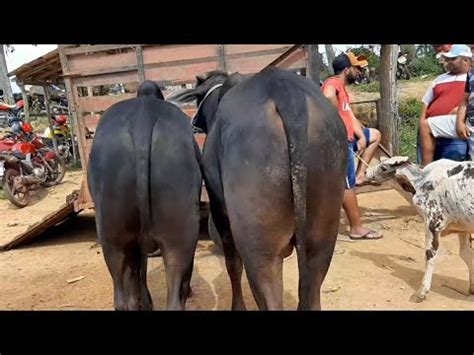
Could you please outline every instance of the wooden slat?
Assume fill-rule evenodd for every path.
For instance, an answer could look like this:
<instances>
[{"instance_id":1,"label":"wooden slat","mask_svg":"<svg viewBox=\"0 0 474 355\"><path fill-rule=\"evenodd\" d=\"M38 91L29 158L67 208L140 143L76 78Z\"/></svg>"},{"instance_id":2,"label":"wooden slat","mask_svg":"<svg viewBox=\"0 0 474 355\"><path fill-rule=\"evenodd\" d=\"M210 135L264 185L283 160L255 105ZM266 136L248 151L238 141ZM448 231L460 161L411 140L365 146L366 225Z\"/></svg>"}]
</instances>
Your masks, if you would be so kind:
<instances>
[{"instance_id":1,"label":"wooden slat","mask_svg":"<svg viewBox=\"0 0 474 355\"><path fill-rule=\"evenodd\" d=\"M84 115L84 122L86 126L90 129L95 130L98 124L101 117L101 115L96 114L94 115Z\"/></svg>"},{"instance_id":2,"label":"wooden slat","mask_svg":"<svg viewBox=\"0 0 474 355\"><path fill-rule=\"evenodd\" d=\"M294 45L287 50L273 61L267 64L267 67L274 66L283 68L282 63L282 62L286 61L289 57L291 57L300 51L304 53L301 47L304 46L301 44L297 44L299 45Z\"/></svg>"},{"instance_id":3,"label":"wooden slat","mask_svg":"<svg viewBox=\"0 0 474 355\"><path fill-rule=\"evenodd\" d=\"M71 71L63 74L64 77L85 77L102 75L107 74L114 74L124 72L132 72L138 70L138 66L135 64L132 65L120 66L95 69L91 70L81 70Z\"/></svg>"},{"instance_id":4,"label":"wooden slat","mask_svg":"<svg viewBox=\"0 0 474 355\"><path fill-rule=\"evenodd\" d=\"M87 170L84 169L84 176L78 198L76 200L74 204L74 209L75 211L79 211L85 209L94 208L94 204L88 188L87 179Z\"/></svg>"},{"instance_id":5,"label":"wooden slat","mask_svg":"<svg viewBox=\"0 0 474 355\"><path fill-rule=\"evenodd\" d=\"M124 100L136 97L136 94L124 94L120 95L99 96L91 97L84 97L78 98L78 102L83 112L91 112L104 111L111 106L116 103Z\"/></svg>"},{"instance_id":6,"label":"wooden slat","mask_svg":"<svg viewBox=\"0 0 474 355\"><path fill-rule=\"evenodd\" d=\"M182 60L194 60L200 58L217 57L217 45L168 45L166 46L152 46L143 48L143 59L145 65L150 64Z\"/></svg>"},{"instance_id":7,"label":"wooden slat","mask_svg":"<svg viewBox=\"0 0 474 355\"><path fill-rule=\"evenodd\" d=\"M138 72L123 72L121 73L116 73L104 74L91 77L78 77L74 78L74 81L77 86L82 86L84 87L91 86L108 85L124 83L139 82Z\"/></svg>"},{"instance_id":8,"label":"wooden slat","mask_svg":"<svg viewBox=\"0 0 474 355\"><path fill-rule=\"evenodd\" d=\"M268 65L269 66L275 66L279 68L289 70L287 69L301 68L306 67L306 59L305 54L303 50L299 49L287 57L281 60L277 63Z\"/></svg>"},{"instance_id":9,"label":"wooden slat","mask_svg":"<svg viewBox=\"0 0 474 355\"><path fill-rule=\"evenodd\" d=\"M79 192L75 191L70 195L66 197L66 203L62 205L59 209L49 214L41 221L33 225L25 232L17 236L12 240L5 244L0 246L0 251L6 251L31 241L39 236L47 229L57 224L65 219L74 212L74 203Z\"/></svg>"},{"instance_id":10,"label":"wooden slat","mask_svg":"<svg viewBox=\"0 0 474 355\"><path fill-rule=\"evenodd\" d=\"M172 82L176 81L185 82L195 82L197 75L208 71L217 70L219 66L217 59L216 61L196 64L184 65L175 67L157 68L150 69L146 68L145 72L148 80L159 81L168 81Z\"/></svg>"},{"instance_id":11,"label":"wooden slat","mask_svg":"<svg viewBox=\"0 0 474 355\"><path fill-rule=\"evenodd\" d=\"M217 48L219 65L219 69L224 70L226 70L226 66L225 49L225 45L218 45Z\"/></svg>"},{"instance_id":12,"label":"wooden slat","mask_svg":"<svg viewBox=\"0 0 474 355\"><path fill-rule=\"evenodd\" d=\"M281 54L293 46L290 44L276 44L274 45L225 45L225 49L226 55L228 55L240 53L248 53L258 51L276 49L281 49Z\"/></svg>"},{"instance_id":13,"label":"wooden slat","mask_svg":"<svg viewBox=\"0 0 474 355\"><path fill-rule=\"evenodd\" d=\"M143 56L143 51L141 46L137 46L136 49L136 57L138 74L140 82L146 81L145 80L145 74Z\"/></svg>"},{"instance_id":14,"label":"wooden slat","mask_svg":"<svg viewBox=\"0 0 474 355\"><path fill-rule=\"evenodd\" d=\"M130 44L125 44L127 45L81 45L78 47L72 47L64 48L64 53L67 55L77 54L90 53L103 51L107 51L117 49L134 47Z\"/></svg>"},{"instance_id":15,"label":"wooden slat","mask_svg":"<svg viewBox=\"0 0 474 355\"><path fill-rule=\"evenodd\" d=\"M136 55L135 51L133 48L128 52L114 54L110 54L98 52L91 55L81 55L68 56L69 69L72 71L83 71L100 69L109 68L114 68L127 66L136 65Z\"/></svg>"},{"instance_id":16,"label":"wooden slat","mask_svg":"<svg viewBox=\"0 0 474 355\"><path fill-rule=\"evenodd\" d=\"M268 55L256 57L245 57L233 59L226 59L226 64L228 72L235 72L237 71L242 74L257 73L262 69L271 61L278 57L278 54L271 54L273 55Z\"/></svg>"}]
</instances>

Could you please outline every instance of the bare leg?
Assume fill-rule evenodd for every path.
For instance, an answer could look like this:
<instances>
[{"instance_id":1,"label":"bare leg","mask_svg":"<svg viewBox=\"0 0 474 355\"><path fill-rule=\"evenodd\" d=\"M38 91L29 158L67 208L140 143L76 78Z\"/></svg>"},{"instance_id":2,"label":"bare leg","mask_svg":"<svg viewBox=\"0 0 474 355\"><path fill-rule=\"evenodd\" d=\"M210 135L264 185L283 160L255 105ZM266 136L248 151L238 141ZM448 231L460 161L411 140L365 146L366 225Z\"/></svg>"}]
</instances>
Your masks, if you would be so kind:
<instances>
[{"instance_id":1,"label":"bare leg","mask_svg":"<svg viewBox=\"0 0 474 355\"><path fill-rule=\"evenodd\" d=\"M468 267L469 273L470 293L474 295L474 270L472 260L472 252L471 235L467 233L459 233L460 255Z\"/></svg>"},{"instance_id":2,"label":"bare leg","mask_svg":"<svg viewBox=\"0 0 474 355\"><path fill-rule=\"evenodd\" d=\"M370 139L368 147L364 151L361 157L368 165L371 161L379 145L381 138L381 132L376 129L370 127ZM356 175L356 184L358 185L362 183L366 180L365 177L365 173L367 169L366 165L362 163L359 163L357 168Z\"/></svg>"},{"instance_id":3,"label":"bare leg","mask_svg":"<svg viewBox=\"0 0 474 355\"><path fill-rule=\"evenodd\" d=\"M425 166L432 162L434 158L434 156L436 145L436 141L434 136L432 135L430 127L427 118L420 123L419 130L420 141L421 147L422 161L422 165Z\"/></svg>"}]
</instances>

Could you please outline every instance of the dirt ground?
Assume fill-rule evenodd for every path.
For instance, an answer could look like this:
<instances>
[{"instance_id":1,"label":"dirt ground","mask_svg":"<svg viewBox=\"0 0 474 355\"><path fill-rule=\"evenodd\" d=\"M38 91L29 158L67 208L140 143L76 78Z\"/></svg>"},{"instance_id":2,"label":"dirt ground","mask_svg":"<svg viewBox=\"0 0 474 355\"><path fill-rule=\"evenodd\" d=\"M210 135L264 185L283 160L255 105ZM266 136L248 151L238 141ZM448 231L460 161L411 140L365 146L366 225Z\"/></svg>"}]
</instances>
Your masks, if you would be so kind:
<instances>
[{"instance_id":1,"label":"dirt ground","mask_svg":"<svg viewBox=\"0 0 474 355\"><path fill-rule=\"evenodd\" d=\"M426 301L419 303L411 302L411 297L420 284L424 271L423 228L421 222L407 202L393 190L359 194L359 200L364 216L365 223L384 232L384 238L376 241L361 241L354 243L338 242L331 266L323 286L322 305L325 310L383 310L388 309L411 310L434 309L472 309L474 296L468 296L468 269L458 255L457 236L446 237L441 240L441 254L437 262L432 289ZM6 252L0 253L0 310L109 310L113 308L112 283L96 238L94 213L82 213L44 234L41 239L30 245ZM194 273L191 284L195 295L187 303L188 310L228 310L231 303L230 283L225 268L223 257L219 255L211 241L200 241L196 252ZM154 301L155 309L164 309L166 304L166 287L162 258L154 258L149 261L148 284ZM295 309L297 305L297 260L294 252L284 263L284 305L286 309ZM247 282L244 276L244 295L248 309L257 309ZM28 221L36 205L15 211L17 220ZM9 202L0 199L0 210L3 216ZM0 226L2 235L8 228L3 220ZM342 230L346 227L343 219Z\"/></svg>"}]
</instances>

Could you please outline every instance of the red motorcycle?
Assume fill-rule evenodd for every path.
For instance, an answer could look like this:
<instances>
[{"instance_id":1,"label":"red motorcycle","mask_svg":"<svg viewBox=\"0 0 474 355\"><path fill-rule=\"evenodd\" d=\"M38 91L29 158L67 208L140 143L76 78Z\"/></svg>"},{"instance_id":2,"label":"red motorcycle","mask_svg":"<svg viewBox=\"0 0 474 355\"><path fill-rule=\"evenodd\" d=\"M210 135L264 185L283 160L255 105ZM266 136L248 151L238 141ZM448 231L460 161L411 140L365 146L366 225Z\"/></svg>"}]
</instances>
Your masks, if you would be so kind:
<instances>
[{"instance_id":1,"label":"red motorcycle","mask_svg":"<svg viewBox=\"0 0 474 355\"><path fill-rule=\"evenodd\" d=\"M36 185L48 187L58 184L64 178L65 172L65 162L57 155L55 151L46 146L38 136L32 132L31 126L27 123L20 122L16 122L12 127L13 133L0 140L0 163L4 164L3 185L4 195L15 205L19 207L24 207L28 204L30 196L29 191ZM21 130L16 126L21 125Z\"/></svg>"}]
</instances>

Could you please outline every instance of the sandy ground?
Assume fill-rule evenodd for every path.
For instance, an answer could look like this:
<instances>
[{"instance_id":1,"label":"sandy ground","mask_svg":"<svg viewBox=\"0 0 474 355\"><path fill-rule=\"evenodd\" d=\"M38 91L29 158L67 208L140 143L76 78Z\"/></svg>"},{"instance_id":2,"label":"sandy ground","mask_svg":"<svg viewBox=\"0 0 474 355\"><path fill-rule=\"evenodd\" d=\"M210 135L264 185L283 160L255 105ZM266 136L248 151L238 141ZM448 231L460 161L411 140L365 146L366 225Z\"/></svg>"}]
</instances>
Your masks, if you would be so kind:
<instances>
[{"instance_id":1,"label":"sandy ground","mask_svg":"<svg viewBox=\"0 0 474 355\"><path fill-rule=\"evenodd\" d=\"M83 175L81 171L67 171L63 181L58 185L48 188L40 187L30 192L31 196L30 202L28 206L21 209L13 205L4 197L3 193L0 189L0 215L2 217L0 220L0 245L7 243L15 236L27 230L29 226L41 221L47 215L55 211L66 202L66 196L70 194L75 190L79 190L81 185Z\"/></svg>"},{"instance_id":2,"label":"sandy ground","mask_svg":"<svg viewBox=\"0 0 474 355\"><path fill-rule=\"evenodd\" d=\"M409 205L393 189L358 195L366 224L384 231L384 238L377 241L360 241L356 243L338 242L335 255L323 286L322 307L328 310L357 310L390 309L408 310L427 309L472 309L474 296L468 296L468 269L458 255L457 236L446 237L441 240L441 254L438 260L431 293L423 303L411 302L411 297L420 284L424 272L423 227L420 220ZM76 217L54 228L33 244L0 254L0 310L108 310L113 308L112 283L97 239L93 213L82 213ZM231 303L230 283L225 268L223 257L217 253L212 241L200 241L196 252L194 273L192 280L194 295L187 303L188 310L228 310ZM154 301L155 309L164 309L166 304L166 287L162 258L154 258L149 261L148 283ZM295 309L297 305L297 285L298 273L296 256L294 252L284 263L284 304L286 309ZM244 294L248 309L257 309L247 282L244 276ZM35 206L16 211L17 220L22 220L19 214L27 221ZM4 211L8 202L0 199L0 211ZM74 282L67 282L78 278L82 278Z\"/></svg>"}]
</instances>

